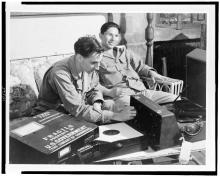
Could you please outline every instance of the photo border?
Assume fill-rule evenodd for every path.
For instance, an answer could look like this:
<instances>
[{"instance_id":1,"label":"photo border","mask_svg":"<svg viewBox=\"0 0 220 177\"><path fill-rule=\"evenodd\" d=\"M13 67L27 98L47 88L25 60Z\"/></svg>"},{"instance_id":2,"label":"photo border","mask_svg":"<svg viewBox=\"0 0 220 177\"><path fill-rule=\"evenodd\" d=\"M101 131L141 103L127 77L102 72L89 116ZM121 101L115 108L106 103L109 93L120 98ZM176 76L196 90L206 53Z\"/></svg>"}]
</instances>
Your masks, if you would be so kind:
<instances>
[{"instance_id":1,"label":"photo border","mask_svg":"<svg viewBox=\"0 0 220 177\"><path fill-rule=\"evenodd\" d=\"M136 174L149 175L190 175L217 175L217 170L218 158L217 160L218 152L217 134L218 130L218 73L217 75L218 69L218 40L215 41L215 67L216 71L215 76L216 91L215 96L215 123L216 121L215 128L216 132L215 133L215 150L216 154L215 165L215 171L188 171L190 172L183 171L173 172L175 171L170 172L166 171L125 171L21 171L21 174L115 174L132 175ZM219 27L218 29L219 17L219 2L197 2L199 1L191 2L139 2L141 1L135 2L94 2L89 1L85 2L49 2L25 1L20 2L25 5L120 5L132 5L136 4L140 5L144 4L145 5L200 5L215 5L215 33L216 39L218 39L218 35ZM5 10L6 6L6 2L2 2L2 154L1 158L2 166L1 173L6 174L6 133L6 94L6 36L6 14Z\"/></svg>"}]
</instances>

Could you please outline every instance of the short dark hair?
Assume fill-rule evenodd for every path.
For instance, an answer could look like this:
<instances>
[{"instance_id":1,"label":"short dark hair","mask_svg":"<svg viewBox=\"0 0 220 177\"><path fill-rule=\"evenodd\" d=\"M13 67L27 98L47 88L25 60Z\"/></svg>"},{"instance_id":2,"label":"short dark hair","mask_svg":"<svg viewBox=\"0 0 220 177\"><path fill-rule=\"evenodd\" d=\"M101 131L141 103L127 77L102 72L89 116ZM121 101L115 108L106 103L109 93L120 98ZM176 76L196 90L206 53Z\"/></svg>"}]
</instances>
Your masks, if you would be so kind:
<instances>
[{"instance_id":1,"label":"short dark hair","mask_svg":"<svg viewBox=\"0 0 220 177\"><path fill-rule=\"evenodd\" d=\"M114 27L118 29L118 30L120 34L120 26L117 24L113 22L107 22L103 24L100 31L102 35L103 34L109 29L109 28Z\"/></svg>"},{"instance_id":2,"label":"short dark hair","mask_svg":"<svg viewBox=\"0 0 220 177\"><path fill-rule=\"evenodd\" d=\"M75 42L74 47L75 53L78 54L82 55L84 57L88 57L94 53L94 52L98 53L102 53L104 50L100 43L98 41L95 37L87 36L85 37L81 37Z\"/></svg>"}]
</instances>

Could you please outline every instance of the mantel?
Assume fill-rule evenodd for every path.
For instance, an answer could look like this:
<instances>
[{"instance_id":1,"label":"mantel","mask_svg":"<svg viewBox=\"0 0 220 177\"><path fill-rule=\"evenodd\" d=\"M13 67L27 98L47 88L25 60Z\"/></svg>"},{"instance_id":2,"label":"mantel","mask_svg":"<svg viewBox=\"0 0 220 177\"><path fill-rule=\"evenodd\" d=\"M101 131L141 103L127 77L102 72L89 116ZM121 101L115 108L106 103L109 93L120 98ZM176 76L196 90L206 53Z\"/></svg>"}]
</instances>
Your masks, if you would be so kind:
<instances>
[{"instance_id":1,"label":"mantel","mask_svg":"<svg viewBox=\"0 0 220 177\"><path fill-rule=\"evenodd\" d=\"M184 35L185 38L182 39L191 39L200 38L201 34L201 28L198 27L182 29L183 30L179 30L172 28L167 28L155 27L155 31L154 32L155 36L154 37L154 41L165 41L174 40L175 38L176 37L181 34Z\"/></svg>"}]
</instances>

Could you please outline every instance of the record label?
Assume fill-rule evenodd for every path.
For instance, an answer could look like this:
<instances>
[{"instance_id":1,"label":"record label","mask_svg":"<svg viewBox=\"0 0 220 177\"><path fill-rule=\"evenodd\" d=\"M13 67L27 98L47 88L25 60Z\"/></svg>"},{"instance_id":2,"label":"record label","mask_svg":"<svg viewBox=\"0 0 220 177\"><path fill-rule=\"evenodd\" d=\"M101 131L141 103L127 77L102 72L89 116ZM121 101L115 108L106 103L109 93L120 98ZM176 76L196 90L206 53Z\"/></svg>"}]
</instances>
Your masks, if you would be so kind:
<instances>
[{"instance_id":1,"label":"record label","mask_svg":"<svg viewBox=\"0 0 220 177\"><path fill-rule=\"evenodd\" d=\"M111 129L109 130L107 130L103 131L103 134L108 135L116 135L120 133L120 131L119 130Z\"/></svg>"}]
</instances>

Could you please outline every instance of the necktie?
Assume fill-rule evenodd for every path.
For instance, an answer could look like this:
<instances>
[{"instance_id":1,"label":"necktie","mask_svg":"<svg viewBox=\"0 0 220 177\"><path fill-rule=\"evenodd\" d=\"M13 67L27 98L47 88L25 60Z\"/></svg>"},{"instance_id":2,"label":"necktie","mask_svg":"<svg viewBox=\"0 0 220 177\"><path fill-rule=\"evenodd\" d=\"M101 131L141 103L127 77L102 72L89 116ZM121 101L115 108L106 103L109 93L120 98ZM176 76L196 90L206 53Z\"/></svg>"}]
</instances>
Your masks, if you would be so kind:
<instances>
[{"instance_id":1,"label":"necktie","mask_svg":"<svg viewBox=\"0 0 220 177\"><path fill-rule=\"evenodd\" d=\"M115 62L118 63L119 61L119 51L117 47L114 47L113 50L113 55L115 59Z\"/></svg>"}]
</instances>

